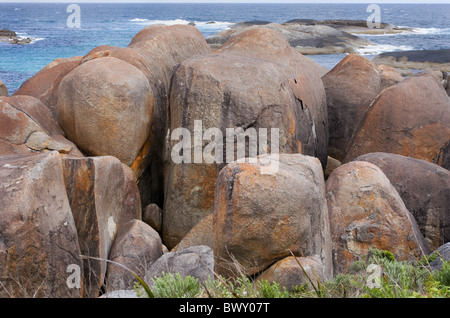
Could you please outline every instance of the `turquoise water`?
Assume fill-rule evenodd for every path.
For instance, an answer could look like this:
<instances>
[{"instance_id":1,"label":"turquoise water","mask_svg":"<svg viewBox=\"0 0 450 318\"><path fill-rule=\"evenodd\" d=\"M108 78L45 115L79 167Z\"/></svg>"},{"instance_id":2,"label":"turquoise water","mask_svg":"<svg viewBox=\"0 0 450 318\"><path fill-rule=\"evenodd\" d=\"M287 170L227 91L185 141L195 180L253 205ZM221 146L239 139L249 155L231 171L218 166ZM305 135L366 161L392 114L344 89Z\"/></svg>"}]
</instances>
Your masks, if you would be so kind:
<instances>
[{"instance_id":1,"label":"turquoise water","mask_svg":"<svg viewBox=\"0 0 450 318\"><path fill-rule=\"evenodd\" d=\"M48 63L57 58L84 55L94 47L104 44L126 47L135 34L147 25L154 24L187 24L193 20L205 37L217 33L236 22L256 20L261 20L280 23L293 19L351 19L366 20L370 14L366 12L367 4L80 4L81 14L81 29L72 29L67 27L67 19L70 14L66 11L68 4L0 3L0 29L4 28L16 31L19 36L33 38L32 44L26 45L11 45L7 43L0 43L0 78L7 86L11 94L19 88L23 81L32 76ZM370 57L382 52L415 49L433 49L450 48L450 4L426 4L414 5L386 4L381 6L381 20L388 23L415 28L415 32L399 35L369 36L370 39L379 45L368 52L361 52ZM318 62L328 68L332 68L344 55L312 56Z\"/></svg>"}]
</instances>

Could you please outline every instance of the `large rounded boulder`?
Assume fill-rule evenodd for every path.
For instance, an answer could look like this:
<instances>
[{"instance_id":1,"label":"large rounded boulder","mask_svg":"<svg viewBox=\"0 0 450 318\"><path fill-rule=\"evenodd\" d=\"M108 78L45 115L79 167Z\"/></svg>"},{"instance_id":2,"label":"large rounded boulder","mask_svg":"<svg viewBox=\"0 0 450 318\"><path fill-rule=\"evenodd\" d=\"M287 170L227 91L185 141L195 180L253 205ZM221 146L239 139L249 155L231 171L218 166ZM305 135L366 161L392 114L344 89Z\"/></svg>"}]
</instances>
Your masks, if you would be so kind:
<instances>
[{"instance_id":1,"label":"large rounded boulder","mask_svg":"<svg viewBox=\"0 0 450 318\"><path fill-rule=\"evenodd\" d=\"M448 169L448 163L450 136L450 99L443 88L439 80L432 74L425 74L408 78L395 85L384 90L375 100L355 133L343 162L348 162L364 154L375 152L384 152L397 154L436 163Z\"/></svg>"},{"instance_id":2,"label":"large rounded boulder","mask_svg":"<svg viewBox=\"0 0 450 318\"><path fill-rule=\"evenodd\" d=\"M422 234L431 250L434 250L445 243L450 241L450 171L430 162L394 154L384 153L372 153L355 158L355 161L366 161L374 164L380 168L384 173L398 192L409 211L414 217Z\"/></svg>"},{"instance_id":3,"label":"large rounded boulder","mask_svg":"<svg viewBox=\"0 0 450 318\"><path fill-rule=\"evenodd\" d=\"M37 98L31 96L19 95L15 95L10 97L0 97L0 155L15 154L32 154L38 152L42 152L57 151L62 154L66 155L82 157L83 155L76 146L70 141L66 139L63 131L53 117L50 110Z\"/></svg>"},{"instance_id":4,"label":"large rounded boulder","mask_svg":"<svg viewBox=\"0 0 450 318\"><path fill-rule=\"evenodd\" d=\"M216 272L226 276L240 275L235 266L248 275L252 275L262 271L277 261L293 254L297 256L317 256L324 267L324 276L330 279L332 275L330 230L327 206L324 192L325 188L322 168L319 159L298 154L280 154L279 156L267 155L259 157L256 163L239 161L228 164L219 174L213 221L213 241ZM276 169L271 173L264 172L268 165Z\"/></svg>"},{"instance_id":5,"label":"large rounded boulder","mask_svg":"<svg viewBox=\"0 0 450 318\"><path fill-rule=\"evenodd\" d=\"M102 156L109 155L117 158L127 165L131 165L141 149L149 135L154 104L154 97L148 81L144 74L138 69L130 64L116 58L108 57L91 60L82 64L65 77L60 83L58 103L58 120L68 139L77 144L82 151L91 156Z\"/></svg>"},{"instance_id":6,"label":"large rounded boulder","mask_svg":"<svg viewBox=\"0 0 450 318\"><path fill-rule=\"evenodd\" d=\"M76 226L65 189L64 183L62 159L58 152L50 152L41 154L0 156L0 269L0 297L19 298L78 298L84 296L84 278L80 275L83 267Z\"/></svg>"},{"instance_id":7,"label":"large rounded boulder","mask_svg":"<svg viewBox=\"0 0 450 318\"><path fill-rule=\"evenodd\" d=\"M377 96L381 89L381 78L376 66L367 59L357 54L350 54L341 61L329 72L322 78L325 88L327 100L329 123L329 155L341 161L344 157L349 143L359 124L364 117L372 102Z\"/></svg>"},{"instance_id":8,"label":"large rounded boulder","mask_svg":"<svg viewBox=\"0 0 450 318\"><path fill-rule=\"evenodd\" d=\"M429 250L414 218L407 209L399 194L379 167L368 162L356 161L342 165L333 171L326 183L326 194L329 212L333 254L333 262L335 273L345 272L350 264L354 261L361 259L373 248L390 251L399 260L416 260Z\"/></svg>"}]
</instances>

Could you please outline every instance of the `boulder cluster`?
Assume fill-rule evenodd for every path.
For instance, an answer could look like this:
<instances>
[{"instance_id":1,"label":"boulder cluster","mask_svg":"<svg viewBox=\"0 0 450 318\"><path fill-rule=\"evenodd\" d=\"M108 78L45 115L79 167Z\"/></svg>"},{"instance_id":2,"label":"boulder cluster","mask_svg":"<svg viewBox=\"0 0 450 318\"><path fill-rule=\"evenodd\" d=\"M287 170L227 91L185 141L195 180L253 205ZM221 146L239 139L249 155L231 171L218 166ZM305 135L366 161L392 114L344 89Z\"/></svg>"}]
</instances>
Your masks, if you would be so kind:
<instances>
[{"instance_id":1,"label":"boulder cluster","mask_svg":"<svg viewBox=\"0 0 450 318\"><path fill-rule=\"evenodd\" d=\"M259 279L274 281L289 288L308 282L305 273L323 281L346 272L350 263L363 257L373 248L391 251L398 260L415 260L450 242L450 99L442 84L443 72L425 72L405 79L392 67L374 64L360 55L350 53L330 72L302 55L280 34L272 28L254 27L233 34L214 51L193 25L147 26L135 36L127 47L99 46L83 56L55 60L29 79L11 96L0 96L0 297L98 297L106 293L133 289L135 278L123 265L150 283L154 277L171 271L205 280L219 275L230 278L243 274ZM207 137L211 129L222 131L224 140L227 129L278 130L278 153L270 148L271 141L258 139L258 157L253 160L249 149L229 161L223 159L228 150L213 145L229 145ZM183 162L175 162L172 155L179 150L180 141L171 134L180 128L192 132L192 143L183 143ZM196 149L213 149L216 160L196 160ZM194 130L200 120L203 136L198 139ZM267 162L276 163L276 171L267 170Z\"/></svg>"}]
</instances>

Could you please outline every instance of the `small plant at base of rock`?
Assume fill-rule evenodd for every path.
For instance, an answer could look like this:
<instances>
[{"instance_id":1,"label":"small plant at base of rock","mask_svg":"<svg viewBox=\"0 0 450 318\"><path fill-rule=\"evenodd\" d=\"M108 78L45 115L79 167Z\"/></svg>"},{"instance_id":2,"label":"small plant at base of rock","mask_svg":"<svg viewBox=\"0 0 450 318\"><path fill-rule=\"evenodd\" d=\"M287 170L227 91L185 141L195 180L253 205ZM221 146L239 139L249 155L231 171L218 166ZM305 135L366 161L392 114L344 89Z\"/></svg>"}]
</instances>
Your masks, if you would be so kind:
<instances>
[{"instance_id":1,"label":"small plant at base of rock","mask_svg":"<svg viewBox=\"0 0 450 318\"><path fill-rule=\"evenodd\" d=\"M385 259L388 261L393 262L396 260L394 255L392 252L384 250L373 249L369 249L369 261Z\"/></svg>"},{"instance_id":2,"label":"small plant at base of rock","mask_svg":"<svg viewBox=\"0 0 450 318\"><path fill-rule=\"evenodd\" d=\"M183 278L179 273L163 273L163 275L159 277L154 277L153 282L152 291L156 298L197 298L202 291L202 287L197 279L189 275Z\"/></svg>"},{"instance_id":3,"label":"small plant at base of rock","mask_svg":"<svg viewBox=\"0 0 450 318\"><path fill-rule=\"evenodd\" d=\"M285 287L280 287L280 285L279 284L275 282L271 283L266 280L262 280L264 281L258 281L257 284L257 289L260 297L263 298L289 298L290 294L289 293Z\"/></svg>"},{"instance_id":4,"label":"small plant at base of rock","mask_svg":"<svg viewBox=\"0 0 450 318\"><path fill-rule=\"evenodd\" d=\"M235 280L234 284L230 284L233 286L232 288L236 294L243 298L251 298L255 297L255 289L253 283L250 278L249 278L243 274L242 274Z\"/></svg>"},{"instance_id":5,"label":"small plant at base of rock","mask_svg":"<svg viewBox=\"0 0 450 318\"><path fill-rule=\"evenodd\" d=\"M357 298L361 296L365 291L367 276L365 270L360 272L351 274L338 274L331 280L324 283L325 289L329 292L324 296L334 298Z\"/></svg>"},{"instance_id":6,"label":"small plant at base of rock","mask_svg":"<svg viewBox=\"0 0 450 318\"><path fill-rule=\"evenodd\" d=\"M442 266L441 270L434 271L433 274L433 278L434 280L439 282L441 286L445 287L450 288L450 261L447 261L442 259Z\"/></svg>"},{"instance_id":7,"label":"small plant at base of rock","mask_svg":"<svg viewBox=\"0 0 450 318\"><path fill-rule=\"evenodd\" d=\"M310 283L305 283L301 285L297 285L293 287L289 297L292 298L316 298L317 296L316 291L315 293L314 289L308 288L309 284Z\"/></svg>"},{"instance_id":8,"label":"small plant at base of rock","mask_svg":"<svg viewBox=\"0 0 450 318\"><path fill-rule=\"evenodd\" d=\"M437 252L433 252L433 253L427 256L424 256L417 262L421 265L425 266L429 266L431 262L435 261L438 257L438 253Z\"/></svg>"},{"instance_id":9,"label":"small plant at base of rock","mask_svg":"<svg viewBox=\"0 0 450 318\"><path fill-rule=\"evenodd\" d=\"M133 286L133 290L137 293L135 294L140 298L149 298L149 297L144 288L140 282L135 282Z\"/></svg>"}]
</instances>

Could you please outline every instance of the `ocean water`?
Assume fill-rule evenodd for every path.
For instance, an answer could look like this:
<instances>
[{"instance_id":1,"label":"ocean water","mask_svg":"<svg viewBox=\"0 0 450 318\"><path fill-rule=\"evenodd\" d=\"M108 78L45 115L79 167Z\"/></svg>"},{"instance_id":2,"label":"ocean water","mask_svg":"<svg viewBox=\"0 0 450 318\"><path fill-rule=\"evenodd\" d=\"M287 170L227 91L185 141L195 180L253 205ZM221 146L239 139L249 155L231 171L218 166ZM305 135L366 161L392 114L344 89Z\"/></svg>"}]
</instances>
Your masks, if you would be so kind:
<instances>
[{"instance_id":1,"label":"ocean water","mask_svg":"<svg viewBox=\"0 0 450 318\"><path fill-rule=\"evenodd\" d=\"M193 21L205 37L215 34L237 22L259 20L281 23L293 19L347 19L366 20L370 14L366 11L368 4L188 4L79 4L81 11L81 28L67 28L67 19L72 12L67 12L68 4L42 3L0 3L0 29L9 29L17 32L19 36L32 38L32 43L27 45L12 45L0 42L0 78L7 86L11 94L15 92L25 80L32 76L47 64L57 58L84 55L94 47L105 44L126 47L136 33L148 25L157 24L187 24ZM414 28L414 32L409 32L396 35L365 36L378 45L360 52L370 59L382 52L418 49L437 49L450 48L450 4L381 4L381 22ZM330 69L336 65L345 55L339 54L311 56L318 63Z\"/></svg>"}]
</instances>

